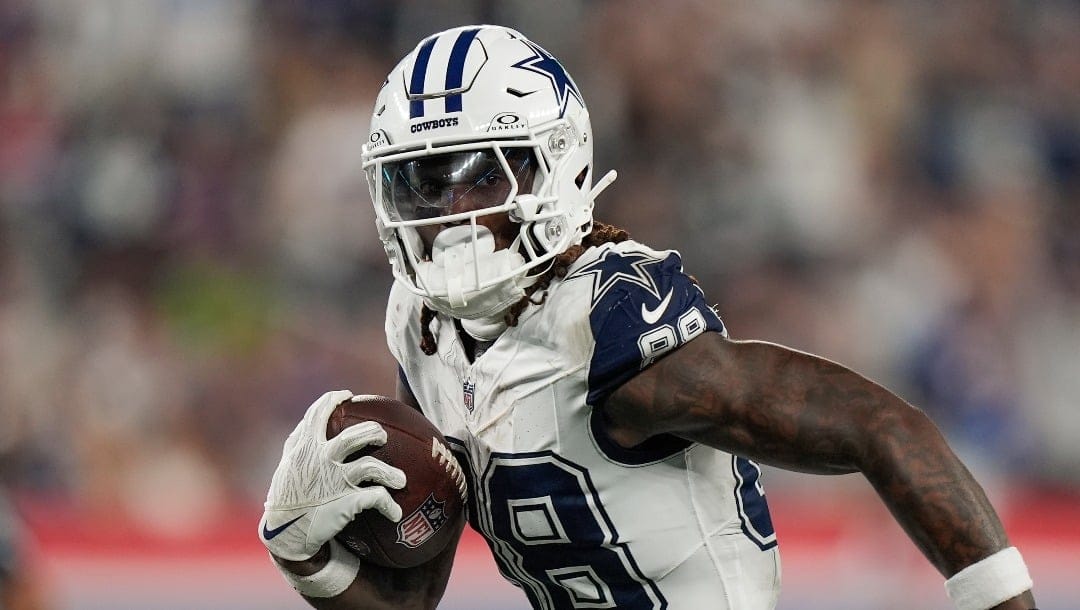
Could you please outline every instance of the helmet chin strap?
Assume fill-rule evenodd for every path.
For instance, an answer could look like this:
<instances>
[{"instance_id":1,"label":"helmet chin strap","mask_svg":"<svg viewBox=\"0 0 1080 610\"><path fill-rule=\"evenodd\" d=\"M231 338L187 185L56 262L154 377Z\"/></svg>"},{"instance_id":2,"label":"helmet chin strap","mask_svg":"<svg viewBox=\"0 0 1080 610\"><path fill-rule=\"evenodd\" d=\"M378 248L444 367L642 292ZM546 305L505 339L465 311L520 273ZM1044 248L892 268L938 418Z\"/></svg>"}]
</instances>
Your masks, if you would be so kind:
<instances>
[{"instance_id":1,"label":"helmet chin strap","mask_svg":"<svg viewBox=\"0 0 1080 610\"><path fill-rule=\"evenodd\" d=\"M488 228L479 225L475 226L476 238L474 243L472 224L445 228L436 237L432 246L432 260L419 263L415 267L420 284L429 294L424 299L432 309L461 320L478 321L474 329L485 327L525 294L525 288L535 279L522 276L515 276L481 289L477 285L504 275L524 265L524 259L519 253L506 249L496 251L494 237Z\"/></svg>"}]
</instances>

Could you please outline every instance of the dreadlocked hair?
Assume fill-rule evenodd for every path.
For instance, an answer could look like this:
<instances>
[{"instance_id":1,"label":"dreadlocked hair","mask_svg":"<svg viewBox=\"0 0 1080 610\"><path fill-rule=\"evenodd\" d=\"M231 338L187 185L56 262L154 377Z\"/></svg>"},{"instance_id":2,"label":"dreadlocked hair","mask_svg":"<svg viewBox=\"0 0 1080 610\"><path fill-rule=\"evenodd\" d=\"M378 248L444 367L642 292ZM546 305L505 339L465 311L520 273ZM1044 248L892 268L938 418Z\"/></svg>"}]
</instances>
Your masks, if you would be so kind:
<instances>
[{"instance_id":1,"label":"dreadlocked hair","mask_svg":"<svg viewBox=\"0 0 1080 610\"><path fill-rule=\"evenodd\" d=\"M509 308L504 315L504 321L508 327L516 327L523 311L530 305L540 305L545 302L548 288L553 280L565 278L571 265L588 249L607 243L619 243L630 239L629 233L624 229L594 220L592 231L584 237L581 244L572 246L562 253L553 258L551 266L526 290L526 294ZM430 328L431 321L435 319L436 313L426 305L422 306L420 320L422 334L420 348L425 355L434 355L437 349L437 342Z\"/></svg>"}]
</instances>

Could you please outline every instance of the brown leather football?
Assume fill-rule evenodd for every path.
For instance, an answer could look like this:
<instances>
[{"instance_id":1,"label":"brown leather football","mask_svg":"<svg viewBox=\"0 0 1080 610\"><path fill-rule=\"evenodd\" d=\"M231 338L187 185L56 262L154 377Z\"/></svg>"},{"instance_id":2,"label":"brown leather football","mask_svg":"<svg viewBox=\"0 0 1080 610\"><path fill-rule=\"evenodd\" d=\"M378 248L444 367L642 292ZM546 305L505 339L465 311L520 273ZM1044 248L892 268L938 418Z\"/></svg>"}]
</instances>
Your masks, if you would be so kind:
<instances>
[{"instance_id":1,"label":"brown leather football","mask_svg":"<svg viewBox=\"0 0 1080 610\"><path fill-rule=\"evenodd\" d=\"M464 526L466 489L465 477L438 429L418 411L403 403L388 397L369 395L355 397L338 405L332 413L327 424L327 437L332 438L348 427L364 421L377 421L387 433L387 443L380 447L369 447L351 454L346 461L369 455L403 470L406 475L406 486L399 490L390 489L391 497L402 507L402 520L396 524L374 510L363 511L338 534L337 539L364 560L387 567L401 568L414 567L433 559L455 538Z\"/></svg>"}]
</instances>

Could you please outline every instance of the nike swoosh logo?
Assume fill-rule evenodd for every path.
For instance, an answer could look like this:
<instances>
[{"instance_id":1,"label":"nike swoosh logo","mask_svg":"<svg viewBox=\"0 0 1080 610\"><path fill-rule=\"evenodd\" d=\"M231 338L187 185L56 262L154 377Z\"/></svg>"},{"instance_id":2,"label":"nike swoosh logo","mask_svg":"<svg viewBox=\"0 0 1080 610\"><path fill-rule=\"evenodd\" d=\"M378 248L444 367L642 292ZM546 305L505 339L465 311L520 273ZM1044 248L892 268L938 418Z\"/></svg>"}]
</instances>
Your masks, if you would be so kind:
<instances>
[{"instance_id":1,"label":"nike swoosh logo","mask_svg":"<svg viewBox=\"0 0 1080 610\"><path fill-rule=\"evenodd\" d=\"M670 302L673 293L673 289L671 289L655 309L650 310L642 302L641 309L641 314L644 321L648 324L654 324L660 319Z\"/></svg>"},{"instance_id":2,"label":"nike swoosh logo","mask_svg":"<svg viewBox=\"0 0 1080 610\"><path fill-rule=\"evenodd\" d=\"M527 96L537 92L537 90L527 92L518 90L509 87L505 90L510 94L516 97L523 98Z\"/></svg>"},{"instance_id":3,"label":"nike swoosh logo","mask_svg":"<svg viewBox=\"0 0 1080 610\"><path fill-rule=\"evenodd\" d=\"M294 523L305 516L307 513L303 513L295 518L273 529L268 529L265 521L262 528L262 535L264 539L268 541L273 539Z\"/></svg>"}]
</instances>

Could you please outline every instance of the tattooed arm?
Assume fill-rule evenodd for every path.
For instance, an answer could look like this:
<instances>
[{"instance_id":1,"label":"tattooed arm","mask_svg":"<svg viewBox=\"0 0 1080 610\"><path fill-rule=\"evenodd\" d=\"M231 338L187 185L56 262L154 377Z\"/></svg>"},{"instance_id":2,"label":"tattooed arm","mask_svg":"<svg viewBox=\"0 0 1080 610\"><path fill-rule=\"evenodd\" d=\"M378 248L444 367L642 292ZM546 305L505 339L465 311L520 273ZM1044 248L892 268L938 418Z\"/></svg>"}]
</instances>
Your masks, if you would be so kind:
<instances>
[{"instance_id":1,"label":"tattooed arm","mask_svg":"<svg viewBox=\"0 0 1080 610\"><path fill-rule=\"evenodd\" d=\"M706 333L632 378L609 397L603 410L612 438L629 448L656 434L669 433L782 468L820 474L862 472L924 555L947 577L1009 545L1001 523L980 486L950 448L927 416L885 389L842 366L814 356L769 343L730 341L715 333ZM1035 607L1030 590L995 607L1004 610Z\"/></svg>"},{"instance_id":2,"label":"tattooed arm","mask_svg":"<svg viewBox=\"0 0 1080 610\"><path fill-rule=\"evenodd\" d=\"M303 598L312 606L320 610L434 610L446 589L461 531L449 544L446 549L427 563L413 568L386 568L366 562L362 563L360 571L348 589L334 598ZM289 561L275 557L272 558L286 569L300 576L312 575L325 567L330 558L329 545L325 545L314 557L301 561Z\"/></svg>"}]
</instances>

